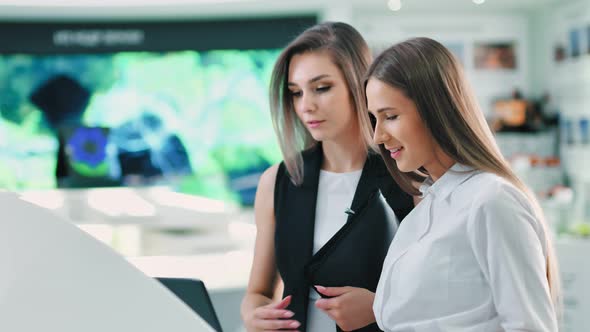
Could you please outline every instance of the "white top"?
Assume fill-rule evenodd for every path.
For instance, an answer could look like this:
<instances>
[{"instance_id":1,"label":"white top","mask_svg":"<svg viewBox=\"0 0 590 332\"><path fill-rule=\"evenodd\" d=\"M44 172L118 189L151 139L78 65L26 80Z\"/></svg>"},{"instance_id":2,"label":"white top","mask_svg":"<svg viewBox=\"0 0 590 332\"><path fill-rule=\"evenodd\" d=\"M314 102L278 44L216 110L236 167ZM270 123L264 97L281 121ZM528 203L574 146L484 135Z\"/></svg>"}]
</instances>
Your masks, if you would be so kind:
<instances>
[{"instance_id":1,"label":"white top","mask_svg":"<svg viewBox=\"0 0 590 332\"><path fill-rule=\"evenodd\" d=\"M214 331L210 326L179 299L155 280L139 271L113 250L81 230L73 224L63 220L50 211L26 202L13 193L0 192L0 208L4 214L0 226L0 322L0 331L52 331L69 332L140 331L144 332L179 331Z\"/></svg>"},{"instance_id":2,"label":"white top","mask_svg":"<svg viewBox=\"0 0 590 332\"><path fill-rule=\"evenodd\" d=\"M316 211L314 229L314 239L313 252L314 254L322 248L328 240L334 236L336 232L344 226L347 220L348 216L345 212L351 205L362 171L362 169L357 171L342 173L337 173L320 170L318 189L316 204ZM336 326L334 321L322 311L314 306L315 301L321 297L312 289L310 289L307 324L307 332L317 332L334 331Z\"/></svg>"},{"instance_id":3,"label":"white top","mask_svg":"<svg viewBox=\"0 0 590 332\"><path fill-rule=\"evenodd\" d=\"M402 222L388 252L378 287L373 307L378 325L383 331L453 331L470 332L523 331L557 331L556 317L550 295L546 274L546 238L542 227L523 193L507 181L493 174L477 171L457 163L434 184L429 179L420 187L424 198Z\"/></svg>"}]
</instances>

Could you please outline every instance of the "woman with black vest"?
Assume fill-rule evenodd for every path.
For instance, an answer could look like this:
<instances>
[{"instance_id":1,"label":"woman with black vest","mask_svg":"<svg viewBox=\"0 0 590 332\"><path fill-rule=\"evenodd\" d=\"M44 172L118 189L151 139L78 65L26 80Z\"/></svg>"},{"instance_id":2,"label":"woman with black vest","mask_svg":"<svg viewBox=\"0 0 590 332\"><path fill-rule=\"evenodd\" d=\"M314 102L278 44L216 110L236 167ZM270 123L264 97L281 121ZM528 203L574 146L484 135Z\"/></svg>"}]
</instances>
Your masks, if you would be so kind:
<instances>
[{"instance_id":1,"label":"woman with black vest","mask_svg":"<svg viewBox=\"0 0 590 332\"><path fill-rule=\"evenodd\" d=\"M372 127L368 120L362 80L371 60L369 48L360 34L350 25L343 23L322 23L306 30L286 47L280 55L273 70L270 88L271 113L284 158L283 162L268 169L260 179L255 204L257 233L254 257L247 293L242 303L242 317L248 331L290 330L295 331L378 331L372 309L374 294L389 245L399 222L414 206L412 198L401 190L390 176L380 156L371 149ZM282 281L283 299L275 299L275 291Z\"/></svg>"}]
</instances>

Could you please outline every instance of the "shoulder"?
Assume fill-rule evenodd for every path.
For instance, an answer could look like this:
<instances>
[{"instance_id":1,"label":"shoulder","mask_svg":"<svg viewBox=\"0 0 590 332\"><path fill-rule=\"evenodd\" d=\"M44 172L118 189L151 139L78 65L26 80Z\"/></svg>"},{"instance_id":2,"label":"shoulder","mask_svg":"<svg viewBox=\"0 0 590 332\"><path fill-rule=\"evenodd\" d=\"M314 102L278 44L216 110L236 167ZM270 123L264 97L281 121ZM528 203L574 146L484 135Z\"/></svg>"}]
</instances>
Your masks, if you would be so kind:
<instances>
[{"instance_id":1,"label":"shoulder","mask_svg":"<svg viewBox=\"0 0 590 332\"><path fill-rule=\"evenodd\" d=\"M472 198L468 222L468 228L472 231L480 233L483 231L501 234L508 234L517 235L521 230L526 229L532 230L539 235L543 233L539 219L531 201L521 190L508 181L497 175L485 172L475 175L469 183L466 192L471 192Z\"/></svg>"},{"instance_id":2,"label":"shoulder","mask_svg":"<svg viewBox=\"0 0 590 332\"><path fill-rule=\"evenodd\" d=\"M471 180L466 184L468 188L464 191L472 195L472 209L486 209L511 208L519 207L525 209L531 209L531 205L525 194L517 187L505 179L495 174L487 172L482 172L473 176Z\"/></svg>"},{"instance_id":3,"label":"shoulder","mask_svg":"<svg viewBox=\"0 0 590 332\"><path fill-rule=\"evenodd\" d=\"M268 191L271 193L273 192L277 176L279 169L284 167L282 163L278 163L271 166L264 171L260 177L258 185L258 191Z\"/></svg>"},{"instance_id":4,"label":"shoulder","mask_svg":"<svg viewBox=\"0 0 590 332\"><path fill-rule=\"evenodd\" d=\"M272 217L274 214L274 192L276 175L280 164L275 164L266 169L260 177L256 193L254 207L256 218L256 222L259 226L264 225L268 222L273 221Z\"/></svg>"}]
</instances>

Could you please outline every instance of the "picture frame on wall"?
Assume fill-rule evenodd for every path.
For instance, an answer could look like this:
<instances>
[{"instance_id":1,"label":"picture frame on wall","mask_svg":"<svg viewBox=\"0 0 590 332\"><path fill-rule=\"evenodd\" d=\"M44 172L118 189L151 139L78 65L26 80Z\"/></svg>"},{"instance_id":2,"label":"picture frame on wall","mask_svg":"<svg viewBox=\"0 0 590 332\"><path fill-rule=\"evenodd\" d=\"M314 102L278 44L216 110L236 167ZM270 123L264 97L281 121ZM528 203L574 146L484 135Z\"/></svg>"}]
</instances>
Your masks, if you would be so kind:
<instances>
[{"instance_id":1,"label":"picture frame on wall","mask_svg":"<svg viewBox=\"0 0 590 332\"><path fill-rule=\"evenodd\" d=\"M504 42L476 42L474 45L473 60L475 69L484 70L513 70L517 69L517 62L516 41L506 41Z\"/></svg>"},{"instance_id":2,"label":"picture frame on wall","mask_svg":"<svg viewBox=\"0 0 590 332\"><path fill-rule=\"evenodd\" d=\"M576 58L580 56L581 52L581 32L579 28L573 28L571 29L570 29L568 34L569 44L569 54L571 58Z\"/></svg>"}]
</instances>

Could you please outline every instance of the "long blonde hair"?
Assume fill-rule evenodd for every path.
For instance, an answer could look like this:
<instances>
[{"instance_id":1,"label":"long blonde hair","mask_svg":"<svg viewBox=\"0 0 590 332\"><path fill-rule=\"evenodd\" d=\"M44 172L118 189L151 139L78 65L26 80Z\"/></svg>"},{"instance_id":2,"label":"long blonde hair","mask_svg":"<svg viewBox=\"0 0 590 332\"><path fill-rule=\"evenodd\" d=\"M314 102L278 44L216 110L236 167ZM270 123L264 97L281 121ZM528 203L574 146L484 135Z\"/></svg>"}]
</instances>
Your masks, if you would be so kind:
<instances>
[{"instance_id":1,"label":"long blonde hair","mask_svg":"<svg viewBox=\"0 0 590 332\"><path fill-rule=\"evenodd\" d=\"M310 52L326 51L331 57L333 62L343 74L349 90L352 104L356 111L361 135L368 147L372 141L372 134L371 125L365 115L367 111L362 80L371 60L370 50L366 42L357 30L345 23L339 22L325 22L307 29L289 44L285 48L279 56L273 69L270 85L270 106L272 120L282 153L285 165L293 183L297 185L301 184L303 180L303 163L301 152L317 144L295 113L293 104L287 87L289 63L294 55Z\"/></svg>"},{"instance_id":2,"label":"long blonde hair","mask_svg":"<svg viewBox=\"0 0 590 332\"><path fill-rule=\"evenodd\" d=\"M539 204L534 195L512 170L500 151L489 127L459 64L454 56L443 45L429 38L414 38L397 44L387 49L376 58L366 74L365 85L369 78L375 78L401 91L415 103L421 118L437 143L447 155L457 162L481 170L493 173L507 180L524 193L532 205L535 215L542 225L547 239L546 247L547 253L546 270L549 287L556 310L561 311L561 290L557 262L549 230ZM420 172L402 173L391 158L384 158L385 162L392 176L406 192L416 195L417 191L412 182L423 179L425 170ZM380 150L384 157L390 154L381 145Z\"/></svg>"}]
</instances>

